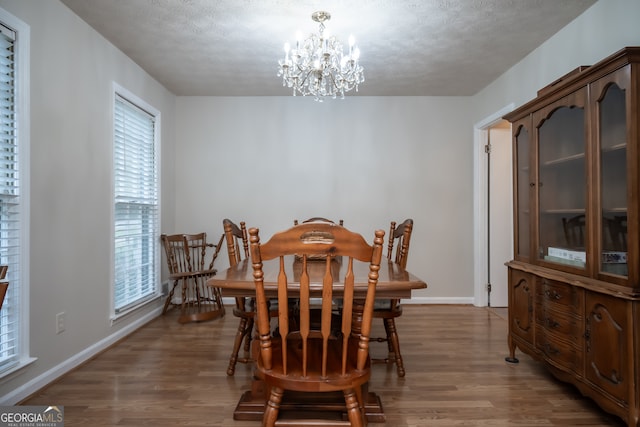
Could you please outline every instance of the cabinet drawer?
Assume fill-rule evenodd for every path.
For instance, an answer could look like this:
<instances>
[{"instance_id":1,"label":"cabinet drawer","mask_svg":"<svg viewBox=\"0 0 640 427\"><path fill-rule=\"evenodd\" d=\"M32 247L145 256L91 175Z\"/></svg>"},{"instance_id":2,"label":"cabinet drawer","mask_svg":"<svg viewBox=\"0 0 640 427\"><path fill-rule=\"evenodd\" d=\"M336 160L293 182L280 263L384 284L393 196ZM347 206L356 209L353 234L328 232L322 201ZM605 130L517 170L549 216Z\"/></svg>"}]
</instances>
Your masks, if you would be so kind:
<instances>
[{"instance_id":1,"label":"cabinet drawer","mask_svg":"<svg viewBox=\"0 0 640 427\"><path fill-rule=\"evenodd\" d=\"M536 306L536 323L547 331L559 336L565 339L579 348L582 348L583 342L583 321L581 317L569 312L557 310L540 305Z\"/></svg>"},{"instance_id":2,"label":"cabinet drawer","mask_svg":"<svg viewBox=\"0 0 640 427\"><path fill-rule=\"evenodd\" d=\"M538 282L536 288L538 301L544 306L549 306L549 304L555 304L566 307L576 313L582 313L584 305L584 293L582 289L560 282L537 277Z\"/></svg>"},{"instance_id":3,"label":"cabinet drawer","mask_svg":"<svg viewBox=\"0 0 640 427\"><path fill-rule=\"evenodd\" d=\"M539 328L536 332L536 342L538 350L542 352L545 357L549 362L577 373L580 373L582 369L583 353L570 343L543 328Z\"/></svg>"}]
</instances>

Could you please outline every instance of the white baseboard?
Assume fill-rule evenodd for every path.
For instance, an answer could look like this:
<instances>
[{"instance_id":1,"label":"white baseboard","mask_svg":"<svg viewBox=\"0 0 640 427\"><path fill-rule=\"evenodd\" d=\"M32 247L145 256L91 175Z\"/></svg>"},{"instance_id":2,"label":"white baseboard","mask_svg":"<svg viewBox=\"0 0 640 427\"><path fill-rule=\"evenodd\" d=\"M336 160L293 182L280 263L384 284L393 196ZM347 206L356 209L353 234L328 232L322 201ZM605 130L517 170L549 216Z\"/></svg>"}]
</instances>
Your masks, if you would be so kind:
<instances>
[{"instance_id":1,"label":"white baseboard","mask_svg":"<svg viewBox=\"0 0 640 427\"><path fill-rule=\"evenodd\" d=\"M423 304L424 305L437 305L435 304L442 305L446 304L453 305L474 305L474 297L413 297L410 299L402 299L401 301L403 305Z\"/></svg>"},{"instance_id":2,"label":"white baseboard","mask_svg":"<svg viewBox=\"0 0 640 427\"><path fill-rule=\"evenodd\" d=\"M63 375L107 348L119 340L132 333L161 314L162 307L159 307L139 319L73 356L62 363L54 367L9 393L0 397L0 405L15 405L57 379Z\"/></svg>"}]
</instances>

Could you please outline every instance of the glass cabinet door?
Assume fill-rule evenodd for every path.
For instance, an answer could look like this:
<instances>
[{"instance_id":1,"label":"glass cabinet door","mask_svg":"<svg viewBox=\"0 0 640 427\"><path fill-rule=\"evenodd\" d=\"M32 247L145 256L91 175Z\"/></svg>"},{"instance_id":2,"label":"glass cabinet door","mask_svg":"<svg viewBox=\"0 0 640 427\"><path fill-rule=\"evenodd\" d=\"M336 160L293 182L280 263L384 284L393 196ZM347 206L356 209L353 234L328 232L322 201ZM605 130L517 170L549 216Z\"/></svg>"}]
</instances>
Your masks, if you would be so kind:
<instances>
[{"instance_id":1,"label":"glass cabinet door","mask_svg":"<svg viewBox=\"0 0 640 427\"><path fill-rule=\"evenodd\" d=\"M515 185L516 191L516 229L515 238L516 258L523 260L528 260L530 255L530 233L531 226L530 203L530 186L532 179L530 172L530 151L531 147L530 140L530 133L529 129L530 119L526 119L521 122L514 123L513 127L515 131L514 135L516 172L516 181Z\"/></svg>"},{"instance_id":2,"label":"glass cabinet door","mask_svg":"<svg viewBox=\"0 0 640 427\"><path fill-rule=\"evenodd\" d=\"M586 142L585 113L586 89L545 108L534 120L538 127L538 259L544 261L585 270L587 257L587 227L586 194L587 190L586 169Z\"/></svg>"},{"instance_id":3,"label":"glass cabinet door","mask_svg":"<svg viewBox=\"0 0 640 427\"><path fill-rule=\"evenodd\" d=\"M627 148L625 92L615 81L609 81L607 85L600 91L596 106L599 134L598 133L600 172L600 212L601 220L600 245L600 273L627 276L627 209L628 205L627 194ZM599 89L597 84L595 90Z\"/></svg>"}]
</instances>

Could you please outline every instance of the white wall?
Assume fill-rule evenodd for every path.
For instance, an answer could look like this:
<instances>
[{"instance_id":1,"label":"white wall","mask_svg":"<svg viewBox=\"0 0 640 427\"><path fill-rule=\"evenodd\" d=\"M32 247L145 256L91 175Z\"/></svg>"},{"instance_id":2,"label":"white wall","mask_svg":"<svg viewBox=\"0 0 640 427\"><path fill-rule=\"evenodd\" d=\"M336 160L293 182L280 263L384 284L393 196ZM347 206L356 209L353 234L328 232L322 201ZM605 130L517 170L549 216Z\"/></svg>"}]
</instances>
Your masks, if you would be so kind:
<instances>
[{"instance_id":1,"label":"white wall","mask_svg":"<svg viewBox=\"0 0 640 427\"><path fill-rule=\"evenodd\" d=\"M215 239L222 234L222 221L225 217L259 227L264 237L291 226L293 220L319 216L345 220L345 225L371 239L377 227L388 232L390 221L402 221L410 216L415 221L408 269L428 283L429 289L413 293L417 300L445 298L455 302L473 295L472 263L463 261L472 259L472 153L469 149L472 135L469 131L468 98L444 97L354 97L321 103L302 97L177 97L176 189L175 231L187 232L206 231ZM227 263L223 253L217 266L222 269Z\"/></svg>"},{"instance_id":2,"label":"white wall","mask_svg":"<svg viewBox=\"0 0 640 427\"><path fill-rule=\"evenodd\" d=\"M477 122L506 106L512 103L517 107L534 98L538 90L578 67L584 65L592 65L624 47L640 45L640 0L600 0L517 64L472 98L474 106L473 123Z\"/></svg>"},{"instance_id":3,"label":"white wall","mask_svg":"<svg viewBox=\"0 0 640 427\"><path fill-rule=\"evenodd\" d=\"M157 304L112 326L109 319L111 283L111 235L112 81L116 81L162 112L162 149L170 151L175 139L175 97L58 1L34 1L0 0L0 6L29 25L31 30L31 151L30 178L31 185L30 332L31 355L38 358L36 362L13 376L0 380L0 402L8 403L39 386L106 344L117 335L154 313ZM173 168L170 158L163 163L163 206L173 205ZM66 312L66 332L55 334L55 314ZM171 210L164 208L163 224L172 223Z\"/></svg>"}]
</instances>

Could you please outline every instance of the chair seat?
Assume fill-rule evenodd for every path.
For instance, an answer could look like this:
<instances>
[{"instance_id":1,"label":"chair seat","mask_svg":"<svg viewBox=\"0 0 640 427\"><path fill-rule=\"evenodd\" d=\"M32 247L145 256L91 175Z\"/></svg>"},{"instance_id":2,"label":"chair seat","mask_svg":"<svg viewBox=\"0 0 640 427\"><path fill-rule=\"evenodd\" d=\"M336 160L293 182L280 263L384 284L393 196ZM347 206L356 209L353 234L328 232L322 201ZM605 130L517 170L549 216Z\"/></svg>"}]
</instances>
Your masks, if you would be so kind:
<instances>
[{"instance_id":1,"label":"chair seat","mask_svg":"<svg viewBox=\"0 0 640 427\"><path fill-rule=\"evenodd\" d=\"M374 303L374 311L377 310L391 310L392 306L392 304L391 300L387 299L376 299Z\"/></svg>"},{"instance_id":2,"label":"chair seat","mask_svg":"<svg viewBox=\"0 0 640 427\"><path fill-rule=\"evenodd\" d=\"M314 369L322 364L311 361L308 365L308 369L305 376L302 371L302 345L289 345L287 353L288 372L283 374L281 338L272 338L274 364L272 370L265 370L259 358L257 362L257 375L268 384L276 383L280 387L289 390L305 392L323 392L343 390L348 385L355 387L362 385L370 379L370 360L368 360L363 370L356 370L356 354L358 350L358 338L350 338L347 360L347 375L341 375L342 363L342 339L333 338L329 340L329 348L327 360L327 376L323 377L319 369ZM320 360L322 353L322 339L309 339L308 344L307 356L310 360L315 359Z\"/></svg>"}]
</instances>

